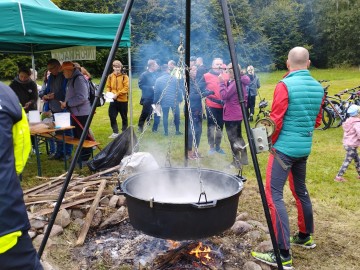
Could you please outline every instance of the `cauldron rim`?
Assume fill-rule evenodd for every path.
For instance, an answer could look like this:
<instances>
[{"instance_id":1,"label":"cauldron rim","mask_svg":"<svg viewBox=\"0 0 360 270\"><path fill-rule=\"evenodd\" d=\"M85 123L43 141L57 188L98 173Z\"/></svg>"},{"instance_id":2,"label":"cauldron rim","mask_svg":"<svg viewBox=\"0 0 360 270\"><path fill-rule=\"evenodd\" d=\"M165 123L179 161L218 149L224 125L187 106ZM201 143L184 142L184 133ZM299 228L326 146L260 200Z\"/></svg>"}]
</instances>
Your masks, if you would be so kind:
<instances>
[{"instance_id":1,"label":"cauldron rim","mask_svg":"<svg viewBox=\"0 0 360 270\"><path fill-rule=\"evenodd\" d=\"M172 205L176 206L183 205L202 205L197 201L192 201L174 202L164 201L152 199L147 199L139 197L128 191L127 186L128 184L142 176L153 173L161 173L161 171L167 172L170 171L178 171L176 170L187 171L185 170L191 171L198 170L198 168L190 167L167 167L134 174L125 179L121 186L122 191L126 197L130 197L140 201L161 205ZM216 200L210 200L213 201L220 201L231 197L236 196L242 191L243 187L243 183L239 177L235 175L229 174L225 172L220 171L206 168L199 169L203 172L212 172L223 175L227 177L234 180L234 183L238 184L237 188L232 191L232 193L222 197L216 198ZM206 189L205 192L206 194Z\"/></svg>"}]
</instances>

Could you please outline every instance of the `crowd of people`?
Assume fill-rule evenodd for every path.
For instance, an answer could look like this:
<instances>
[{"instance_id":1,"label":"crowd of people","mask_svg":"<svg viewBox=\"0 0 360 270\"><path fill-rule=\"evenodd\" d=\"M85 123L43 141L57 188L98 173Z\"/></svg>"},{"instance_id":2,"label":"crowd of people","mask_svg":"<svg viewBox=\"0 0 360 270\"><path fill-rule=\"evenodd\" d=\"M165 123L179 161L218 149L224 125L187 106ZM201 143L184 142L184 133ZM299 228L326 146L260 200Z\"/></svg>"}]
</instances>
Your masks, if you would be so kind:
<instances>
[{"instance_id":1,"label":"crowd of people","mask_svg":"<svg viewBox=\"0 0 360 270\"><path fill-rule=\"evenodd\" d=\"M152 132L158 132L161 116L163 120L164 135L169 136L169 114L170 108L174 117L175 135L181 135L180 124L180 104L185 100L189 115L188 159L196 159L202 157L198 150L201 139L203 118L207 119L207 129L208 155L225 154L221 146L224 125L226 130L233 160L231 165L238 169L248 163L246 145L242 136L241 125L246 116L251 122L260 83L253 66L249 66L243 71L239 65L241 90L236 87L233 63L225 64L222 58L214 58L210 69L205 68L202 57L192 57L188 69L190 80L189 86L185 87L183 70L172 60L160 67L156 59L148 59L146 71L141 74L138 82L142 93L140 101L142 108L138 123L138 131L143 133L145 124L148 125L153 116ZM275 124L275 131L271 138L272 150L269 157L266 175L266 197L281 259L284 269L292 269L291 245L297 245L309 249L316 246L312 236L314 229L312 203L305 183L307 159L311 151L314 128L320 124L323 98L323 88L311 75L308 69L310 65L308 50L302 47L295 47L289 51L287 62L288 72L276 86L270 116ZM49 59L43 81L44 82L39 95L37 85L31 78L31 70L20 66L18 74L10 84L10 87L0 84L0 113L1 133L0 140L3 146L0 151L0 166L9 169L0 171L5 184L0 195L9 198L0 205L0 265L13 269L26 269L22 265L28 265L32 269L42 269L27 232L30 227L15 168L14 147L6 142L15 140L11 137L13 126L22 119L21 115L22 111L37 110L38 96L45 104L42 109L44 117L50 117L54 112L71 112L71 124L76 127L68 134L79 139L91 110L88 86L91 74L77 63L68 61L61 63L55 59ZM128 105L129 77L122 71L122 63L116 59L113 63L113 71L108 77L106 83L106 92L111 100L108 111L112 133L109 138L117 138L119 130L116 118L119 113L122 120L122 132L128 127L127 113ZM350 117L344 124L344 147L348 155L334 181L345 182L343 175L352 159L355 159L356 167L360 175L359 158L356 150L359 144L360 126L359 122L360 108L356 106L349 108ZM288 216L283 198L283 189L288 178L298 211L298 233L291 237ZM66 159L71 157L72 145L63 146L58 142L52 142L49 155L50 159ZM275 252L251 252L254 259L276 266ZM90 149L81 149L81 161L87 161L90 157ZM246 109L245 116L239 102L244 102Z\"/></svg>"}]
</instances>

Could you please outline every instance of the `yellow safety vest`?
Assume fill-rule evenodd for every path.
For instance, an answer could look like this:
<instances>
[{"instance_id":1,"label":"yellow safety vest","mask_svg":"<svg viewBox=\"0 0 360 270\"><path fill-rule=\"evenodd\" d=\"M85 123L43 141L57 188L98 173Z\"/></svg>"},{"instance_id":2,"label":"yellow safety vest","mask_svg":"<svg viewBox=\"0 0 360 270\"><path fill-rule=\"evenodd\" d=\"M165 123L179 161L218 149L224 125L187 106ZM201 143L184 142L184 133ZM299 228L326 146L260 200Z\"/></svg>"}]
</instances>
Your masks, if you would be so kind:
<instances>
[{"instance_id":1,"label":"yellow safety vest","mask_svg":"<svg viewBox=\"0 0 360 270\"><path fill-rule=\"evenodd\" d=\"M31 151L31 145L30 130L29 125L26 114L23 108L22 109L22 119L15 124L12 129L13 137L14 152L16 172L18 175L21 174L25 166Z\"/></svg>"},{"instance_id":2,"label":"yellow safety vest","mask_svg":"<svg viewBox=\"0 0 360 270\"><path fill-rule=\"evenodd\" d=\"M0 254L4 253L13 247L17 244L18 236L19 238L22 234L22 232L20 231L16 231L0 237Z\"/></svg>"}]
</instances>

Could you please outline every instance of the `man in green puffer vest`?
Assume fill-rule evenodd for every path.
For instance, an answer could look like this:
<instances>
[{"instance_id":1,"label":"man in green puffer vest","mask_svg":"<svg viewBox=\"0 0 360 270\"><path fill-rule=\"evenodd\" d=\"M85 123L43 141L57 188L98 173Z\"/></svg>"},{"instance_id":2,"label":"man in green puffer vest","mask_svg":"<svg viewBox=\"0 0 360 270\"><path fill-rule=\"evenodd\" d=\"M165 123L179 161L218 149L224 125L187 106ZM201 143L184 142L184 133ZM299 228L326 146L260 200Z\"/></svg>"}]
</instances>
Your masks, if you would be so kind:
<instances>
[{"instance_id":1,"label":"man in green puffer vest","mask_svg":"<svg viewBox=\"0 0 360 270\"><path fill-rule=\"evenodd\" d=\"M298 245L308 249L314 248L316 245L313 240L312 235L314 228L312 206L308 191L305 184L307 159L311 151L312 141L314 128L320 125L322 113L321 108L324 92L320 83L311 76L309 70L310 63L308 50L302 47L295 47L288 53L287 67L289 71L277 85L275 89L270 118L276 123L276 129L272 137L273 150L269 157L266 175L266 197L269 208L282 263L284 269L292 269L292 258L290 252L290 245ZM298 214L298 232L291 238L288 216L283 198L283 189L288 177L289 185L296 202ZM252 252L253 257L270 265L277 266L274 252L264 253Z\"/></svg>"}]
</instances>

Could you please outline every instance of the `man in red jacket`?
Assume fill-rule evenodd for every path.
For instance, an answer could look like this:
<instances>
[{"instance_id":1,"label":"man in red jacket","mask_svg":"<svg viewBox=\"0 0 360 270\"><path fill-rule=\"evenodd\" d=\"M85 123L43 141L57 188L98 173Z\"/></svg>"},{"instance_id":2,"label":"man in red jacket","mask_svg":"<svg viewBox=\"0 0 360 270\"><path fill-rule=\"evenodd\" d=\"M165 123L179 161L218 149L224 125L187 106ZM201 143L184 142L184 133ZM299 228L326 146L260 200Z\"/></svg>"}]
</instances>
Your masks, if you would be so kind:
<instances>
[{"instance_id":1,"label":"man in red jacket","mask_svg":"<svg viewBox=\"0 0 360 270\"><path fill-rule=\"evenodd\" d=\"M208 145L210 146L209 155L215 154L213 153L226 154L220 146L221 142L223 126L224 126L223 117L223 102L220 95L220 86L218 76L224 72L223 66L224 66L223 60L220 58L214 58L212 63L212 67L210 71L204 74L202 82L200 86L201 89L205 89L209 91L213 91L214 94L206 97L207 128ZM224 78L226 82L229 78Z\"/></svg>"}]
</instances>

